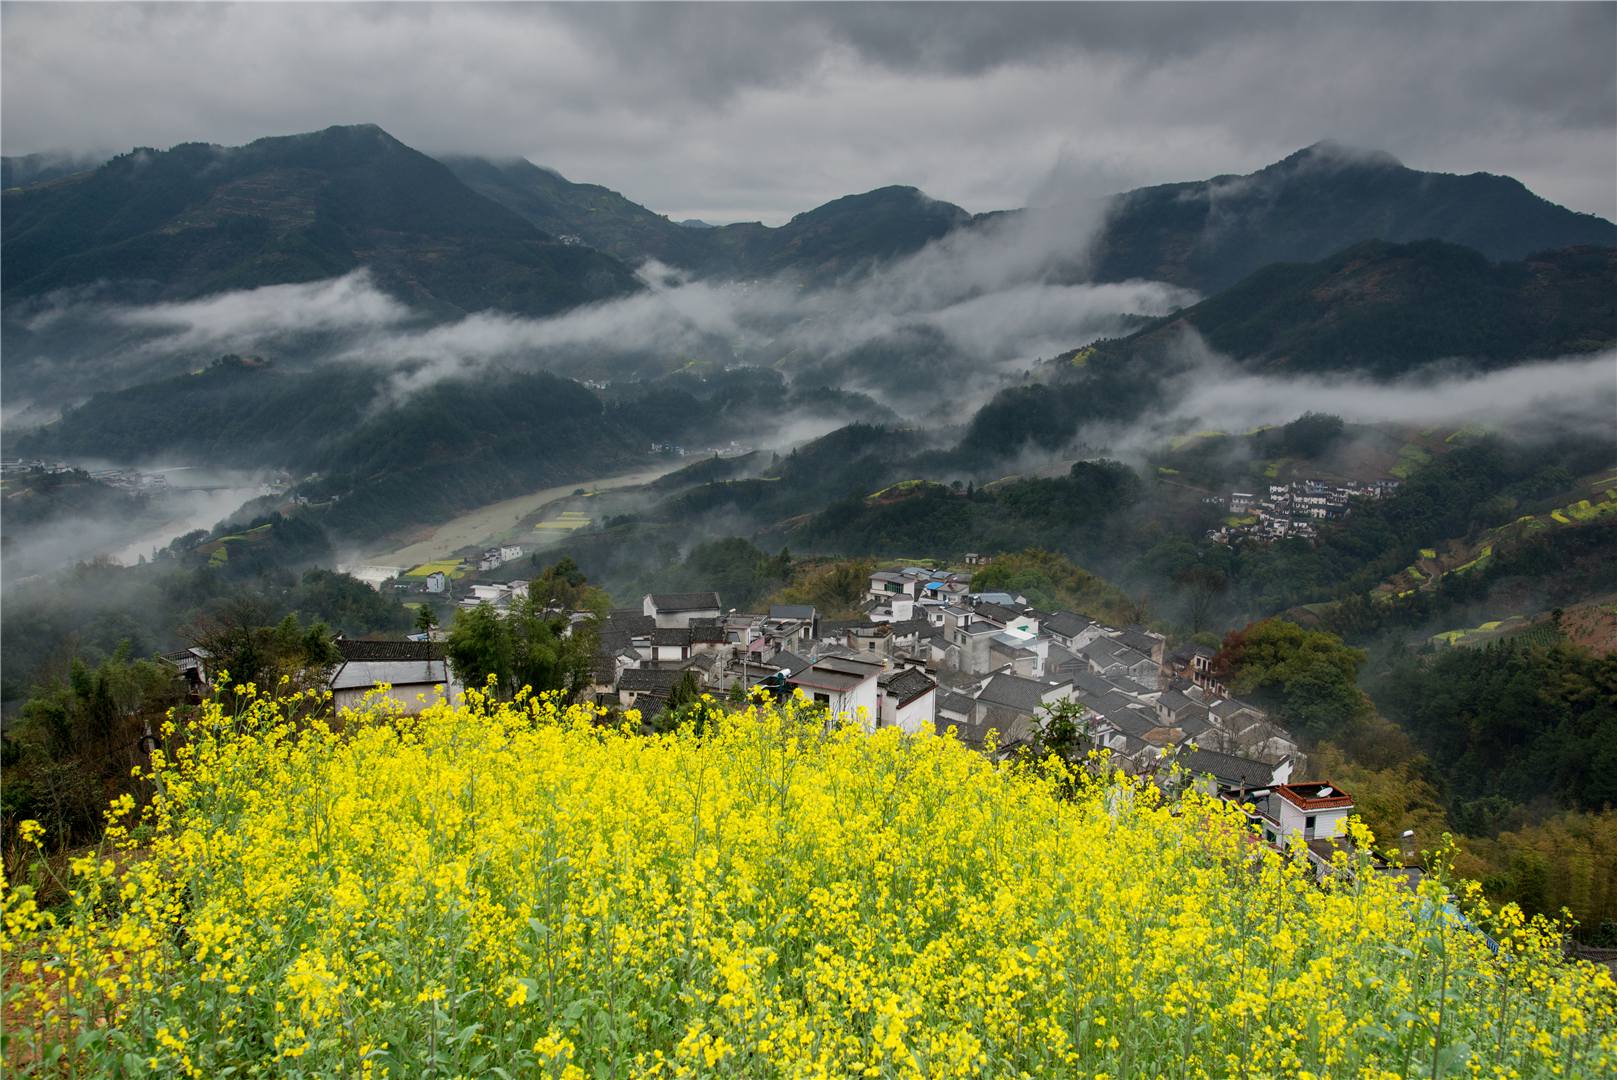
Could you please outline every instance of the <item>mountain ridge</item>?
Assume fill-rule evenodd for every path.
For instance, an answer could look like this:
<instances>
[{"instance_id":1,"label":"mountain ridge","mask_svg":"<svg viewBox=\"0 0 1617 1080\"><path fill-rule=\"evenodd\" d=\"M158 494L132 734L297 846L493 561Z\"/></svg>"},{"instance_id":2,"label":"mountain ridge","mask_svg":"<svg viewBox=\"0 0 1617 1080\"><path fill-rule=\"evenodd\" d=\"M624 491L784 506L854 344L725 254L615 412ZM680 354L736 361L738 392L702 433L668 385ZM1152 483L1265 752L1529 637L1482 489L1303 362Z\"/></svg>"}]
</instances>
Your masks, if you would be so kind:
<instances>
[{"instance_id":1,"label":"mountain ridge","mask_svg":"<svg viewBox=\"0 0 1617 1080\"><path fill-rule=\"evenodd\" d=\"M638 289L629 265L652 259L702 277L744 279L789 274L808 284L827 284L919 250L944 236L1012 220L1029 209L971 214L909 186L893 185L840 197L799 213L779 227L749 221L697 229L671 220L602 185L576 182L525 158L428 157L371 124L265 138L234 148L187 142L163 151L137 148L90 171L4 192L8 303L59 288L112 281L132 300L166 299L340 274L369 259L388 290L440 317L489 308L542 315ZM1509 176L1419 172L1384 152L1356 150L1326 140L1250 173L1137 188L1111 197L1086 253L1078 239L1057 276L1074 281L1158 280L1214 294L1271 262L1314 262L1361 241L1447 240L1501 261L1577 245L1617 246L1617 225L1549 203Z\"/></svg>"},{"instance_id":2,"label":"mountain ridge","mask_svg":"<svg viewBox=\"0 0 1617 1080\"><path fill-rule=\"evenodd\" d=\"M1543 199L1513 178L1486 173L1454 174L1412 170L1388 153L1351 149L1330 141L1313 144L1253 173L1143 187L1115 196L1092 252L1091 272L1097 280L1154 279L1214 292L1231 285L1270 262L1313 262L1362 240L1402 243L1434 238L1470 247L1495 260L1519 260L1538 252L1582 245L1617 247L1617 225L1591 214L1577 213Z\"/></svg>"},{"instance_id":3,"label":"mountain ridge","mask_svg":"<svg viewBox=\"0 0 1617 1080\"><path fill-rule=\"evenodd\" d=\"M640 287L626 265L581 245L565 244L463 185L442 163L401 143L375 125L354 125L295 135L266 137L236 148L186 142L162 152L142 147L114 158L87 174L4 193L7 303L59 289L110 282L121 298L147 301L188 298L226 290L320 279L369 265L381 283L402 298L441 315L496 308L527 314L546 314L585 302L626 294Z\"/></svg>"}]
</instances>

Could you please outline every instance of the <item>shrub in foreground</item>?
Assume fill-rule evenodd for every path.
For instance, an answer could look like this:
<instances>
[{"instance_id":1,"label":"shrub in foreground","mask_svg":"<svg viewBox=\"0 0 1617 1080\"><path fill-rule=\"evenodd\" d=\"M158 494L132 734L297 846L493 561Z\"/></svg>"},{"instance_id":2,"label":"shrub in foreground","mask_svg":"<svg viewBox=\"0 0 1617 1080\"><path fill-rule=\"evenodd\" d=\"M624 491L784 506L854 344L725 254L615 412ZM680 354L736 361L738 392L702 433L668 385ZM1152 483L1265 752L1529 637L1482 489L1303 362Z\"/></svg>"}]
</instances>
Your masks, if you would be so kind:
<instances>
[{"instance_id":1,"label":"shrub in foreground","mask_svg":"<svg viewBox=\"0 0 1617 1080\"><path fill-rule=\"evenodd\" d=\"M526 698L502 705L474 698L406 720L377 708L332 724L288 722L275 703L253 699L231 714L212 706L155 773L162 794L137 822L129 804L114 806L106 849L76 862L70 904L42 914L25 884L7 894L7 1055L15 1068L82 1075L708 1077L1609 1075L1617 1070L1617 988L1603 969L1560 962L1551 927L1484 912L1500 951L1455 918L1437 882L1412 895L1357 864L1321 888L1300 863L1256 844L1236 811L1193 794L1170 805L1122 781L1073 783L990 761L946 737L831 732L795 704L734 712L693 731L650 737L603 729L593 712Z\"/></svg>"}]
</instances>

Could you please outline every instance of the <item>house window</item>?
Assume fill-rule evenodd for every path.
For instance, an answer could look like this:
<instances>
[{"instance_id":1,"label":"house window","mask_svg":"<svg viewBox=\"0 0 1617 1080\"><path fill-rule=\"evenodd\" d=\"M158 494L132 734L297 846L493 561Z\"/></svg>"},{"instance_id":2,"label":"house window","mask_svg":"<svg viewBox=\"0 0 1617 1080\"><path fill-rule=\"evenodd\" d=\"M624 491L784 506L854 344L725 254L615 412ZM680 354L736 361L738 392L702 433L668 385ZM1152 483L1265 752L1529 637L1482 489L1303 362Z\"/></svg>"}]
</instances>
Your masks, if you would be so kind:
<instances>
[{"instance_id":1,"label":"house window","mask_svg":"<svg viewBox=\"0 0 1617 1080\"><path fill-rule=\"evenodd\" d=\"M814 693L814 700L817 705L822 705L829 708L830 704L830 695L821 693Z\"/></svg>"},{"instance_id":2,"label":"house window","mask_svg":"<svg viewBox=\"0 0 1617 1080\"><path fill-rule=\"evenodd\" d=\"M1314 832L1316 823L1316 817L1311 815L1305 818L1305 834L1310 835Z\"/></svg>"}]
</instances>

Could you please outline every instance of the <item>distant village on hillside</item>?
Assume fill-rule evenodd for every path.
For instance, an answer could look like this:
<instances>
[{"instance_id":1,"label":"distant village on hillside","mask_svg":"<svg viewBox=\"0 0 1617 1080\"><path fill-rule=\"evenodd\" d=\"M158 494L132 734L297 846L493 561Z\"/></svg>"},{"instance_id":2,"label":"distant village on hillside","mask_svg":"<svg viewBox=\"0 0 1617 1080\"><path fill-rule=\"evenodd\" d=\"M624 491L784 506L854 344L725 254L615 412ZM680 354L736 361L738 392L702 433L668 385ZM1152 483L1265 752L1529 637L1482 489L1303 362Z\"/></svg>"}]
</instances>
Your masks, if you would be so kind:
<instances>
[{"instance_id":1,"label":"distant village on hillside","mask_svg":"<svg viewBox=\"0 0 1617 1080\"><path fill-rule=\"evenodd\" d=\"M1349 515L1353 498L1380 499L1390 494L1401 485L1398 479L1382 479L1367 483L1332 482L1316 479L1299 479L1288 483L1270 484L1262 491L1233 491L1227 499L1228 517L1223 525L1206 533L1209 540L1225 544L1246 540L1264 543L1293 538L1315 540L1318 522L1338 520ZM1207 501L1217 504L1226 501L1210 495Z\"/></svg>"}]
</instances>

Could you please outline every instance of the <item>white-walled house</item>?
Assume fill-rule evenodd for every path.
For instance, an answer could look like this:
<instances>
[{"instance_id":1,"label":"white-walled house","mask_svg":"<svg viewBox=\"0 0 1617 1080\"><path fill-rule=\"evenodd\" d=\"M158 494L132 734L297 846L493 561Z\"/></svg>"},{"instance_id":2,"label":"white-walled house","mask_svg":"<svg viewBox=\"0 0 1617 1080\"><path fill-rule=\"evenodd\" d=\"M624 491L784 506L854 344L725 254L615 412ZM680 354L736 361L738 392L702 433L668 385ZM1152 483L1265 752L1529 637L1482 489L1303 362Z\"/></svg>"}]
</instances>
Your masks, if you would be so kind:
<instances>
[{"instance_id":1,"label":"white-walled house","mask_svg":"<svg viewBox=\"0 0 1617 1080\"><path fill-rule=\"evenodd\" d=\"M336 646L342 659L332 672L329 683L335 709L355 708L381 684L388 687L383 696L400 707L405 714L415 715L438 699L453 701L461 689L445 659L442 644L428 641L364 641L337 639Z\"/></svg>"},{"instance_id":2,"label":"white-walled house","mask_svg":"<svg viewBox=\"0 0 1617 1080\"><path fill-rule=\"evenodd\" d=\"M654 618L656 627L665 629L688 628L694 620L716 620L720 617L721 611L717 592L703 592L662 594L647 594L643 599L643 615Z\"/></svg>"},{"instance_id":3,"label":"white-walled house","mask_svg":"<svg viewBox=\"0 0 1617 1080\"><path fill-rule=\"evenodd\" d=\"M1072 652L1077 652L1096 639L1106 636L1111 631L1092 620L1072 612L1060 611L1045 619L1042 624L1042 629L1053 641Z\"/></svg>"},{"instance_id":4,"label":"white-walled house","mask_svg":"<svg viewBox=\"0 0 1617 1080\"><path fill-rule=\"evenodd\" d=\"M899 598L915 599L919 590L919 583L899 571L880 570L872 573L869 578L867 593L868 599L890 601Z\"/></svg>"},{"instance_id":5,"label":"white-walled house","mask_svg":"<svg viewBox=\"0 0 1617 1080\"><path fill-rule=\"evenodd\" d=\"M812 701L827 708L832 718L844 716L871 729L877 726L881 716L877 680L883 669L881 663L843 656L833 656L824 658L787 679L788 685L803 690Z\"/></svg>"},{"instance_id":6,"label":"white-walled house","mask_svg":"<svg viewBox=\"0 0 1617 1080\"><path fill-rule=\"evenodd\" d=\"M897 727L910 734L935 731L936 716L937 684L917 668L904 668L878 677L879 716L878 727Z\"/></svg>"},{"instance_id":7,"label":"white-walled house","mask_svg":"<svg viewBox=\"0 0 1617 1080\"><path fill-rule=\"evenodd\" d=\"M1347 793L1329 782L1282 783L1272 788L1249 793L1244 797L1254 805L1266 841L1279 844L1295 833L1305 841L1332 839L1345 834L1347 820L1355 810L1354 799Z\"/></svg>"}]
</instances>

